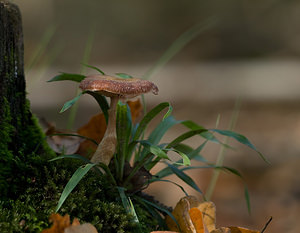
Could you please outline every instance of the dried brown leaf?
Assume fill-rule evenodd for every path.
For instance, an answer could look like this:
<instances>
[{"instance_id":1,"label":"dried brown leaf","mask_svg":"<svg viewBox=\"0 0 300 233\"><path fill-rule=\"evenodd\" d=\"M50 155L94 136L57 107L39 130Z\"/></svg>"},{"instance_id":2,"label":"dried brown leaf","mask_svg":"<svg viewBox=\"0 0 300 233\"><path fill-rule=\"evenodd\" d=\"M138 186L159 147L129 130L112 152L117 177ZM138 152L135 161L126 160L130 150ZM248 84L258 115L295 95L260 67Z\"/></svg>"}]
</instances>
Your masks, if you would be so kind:
<instances>
[{"instance_id":1,"label":"dried brown leaf","mask_svg":"<svg viewBox=\"0 0 300 233\"><path fill-rule=\"evenodd\" d=\"M62 216L58 214L54 213L56 214L51 214L49 221L53 223L53 224L51 227L51 228L43 230L41 233L64 233L64 231L67 227L71 226L70 217L69 215ZM75 226L76 225L79 224L79 221L76 219L75 218L73 222Z\"/></svg>"},{"instance_id":2,"label":"dried brown leaf","mask_svg":"<svg viewBox=\"0 0 300 233\"><path fill-rule=\"evenodd\" d=\"M215 229L216 229L216 208L214 203L212 202L202 202L197 206L200 211L202 212L203 216L203 221L209 232L210 232Z\"/></svg>"},{"instance_id":3,"label":"dried brown leaf","mask_svg":"<svg viewBox=\"0 0 300 233\"><path fill-rule=\"evenodd\" d=\"M90 223L86 223L84 224L75 226L71 226L65 229L64 232L65 233L98 233L97 229L91 224Z\"/></svg>"},{"instance_id":4,"label":"dried brown leaf","mask_svg":"<svg viewBox=\"0 0 300 233\"><path fill-rule=\"evenodd\" d=\"M221 228L216 229L210 232L211 233L231 233L231 232L230 228L225 227L221 227Z\"/></svg>"}]
</instances>

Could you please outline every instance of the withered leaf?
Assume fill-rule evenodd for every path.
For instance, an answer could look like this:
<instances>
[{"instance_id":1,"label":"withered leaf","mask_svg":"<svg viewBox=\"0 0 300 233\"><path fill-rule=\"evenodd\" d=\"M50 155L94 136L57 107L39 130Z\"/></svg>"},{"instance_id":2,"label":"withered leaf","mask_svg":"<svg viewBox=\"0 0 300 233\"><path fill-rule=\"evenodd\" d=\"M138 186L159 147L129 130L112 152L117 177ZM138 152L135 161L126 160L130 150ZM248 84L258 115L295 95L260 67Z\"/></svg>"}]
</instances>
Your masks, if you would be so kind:
<instances>
[{"instance_id":1,"label":"withered leaf","mask_svg":"<svg viewBox=\"0 0 300 233\"><path fill-rule=\"evenodd\" d=\"M64 232L65 233L98 233L97 229L91 224L90 223L86 223L84 224L75 226L71 226L65 229Z\"/></svg>"},{"instance_id":2,"label":"withered leaf","mask_svg":"<svg viewBox=\"0 0 300 233\"><path fill-rule=\"evenodd\" d=\"M72 226L76 226L80 224L78 220L79 219L74 219L73 223L71 224L70 220L70 216L68 215L62 216L58 214L54 213L56 214L51 214L49 221L53 223L53 224L51 227L51 228L43 230L41 233L64 233L64 231L67 227Z\"/></svg>"},{"instance_id":3,"label":"withered leaf","mask_svg":"<svg viewBox=\"0 0 300 233\"><path fill-rule=\"evenodd\" d=\"M201 202L197 207L202 213L203 217L203 221L209 232L210 232L216 228L216 208L214 203L212 202Z\"/></svg>"},{"instance_id":4,"label":"withered leaf","mask_svg":"<svg viewBox=\"0 0 300 233\"><path fill-rule=\"evenodd\" d=\"M221 227L221 228L216 229L210 232L211 233L231 233L231 230L229 228L225 227Z\"/></svg>"},{"instance_id":5,"label":"withered leaf","mask_svg":"<svg viewBox=\"0 0 300 233\"><path fill-rule=\"evenodd\" d=\"M192 232L199 233L259 233L258 231L250 230L245 228L239 227L223 227L216 229L216 208L214 202L204 202L200 203L197 199L198 198L191 196L181 198L175 207L172 213L179 225L183 233L188 233ZM175 231L180 231L175 223L168 215L165 220L167 225L169 229Z\"/></svg>"},{"instance_id":6,"label":"withered leaf","mask_svg":"<svg viewBox=\"0 0 300 233\"><path fill-rule=\"evenodd\" d=\"M189 212L190 217L195 228L197 233L209 233L208 229L207 228L204 223L203 216L202 212L196 207L194 207L190 209Z\"/></svg>"},{"instance_id":7,"label":"withered leaf","mask_svg":"<svg viewBox=\"0 0 300 233\"><path fill-rule=\"evenodd\" d=\"M196 233L196 230L193 224L189 214L189 210L191 209L190 199L193 204L194 205L196 201L195 197L191 196L187 197L182 197L179 201L176 205L172 213L179 225L182 232L191 233ZM179 231L179 230L175 222L168 216L166 216L166 223L169 229L173 231Z\"/></svg>"},{"instance_id":8,"label":"withered leaf","mask_svg":"<svg viewBox=\"0 0 300 233\"><path fill-rule=\"evenodd\" d=\"M44 118L40 118L39 121L40 124L47 137L47 142L51 149L60 154L64 153L65 154L74 154L78 149L80 145L83 141L83 139L77 136L69 136L72 135L76 135L76 133L57 129L54 124L47 122Z\"/></svg>"}]
</instances>

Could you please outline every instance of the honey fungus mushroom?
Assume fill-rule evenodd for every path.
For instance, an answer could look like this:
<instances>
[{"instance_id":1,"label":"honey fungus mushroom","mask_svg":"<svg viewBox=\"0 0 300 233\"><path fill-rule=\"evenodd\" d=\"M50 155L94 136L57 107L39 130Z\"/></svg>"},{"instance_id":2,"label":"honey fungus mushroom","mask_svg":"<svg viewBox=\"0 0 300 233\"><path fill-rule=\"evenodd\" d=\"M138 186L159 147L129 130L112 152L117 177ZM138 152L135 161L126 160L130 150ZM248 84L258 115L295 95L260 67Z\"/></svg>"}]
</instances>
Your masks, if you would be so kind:
<instances>
[{"instance_id":1,"label":"honey fungus mushroom","mask_svg":"<svg viewBox=\"0 0 300 233\"><path fill-rule=\"evenodd\" d=\"M97 163L101 162L108 165L115 152L117 144L116 125L116 118L117 104L120 99L129 99L146 93L151 92L156 95L158 94L158 89L156 85L148 80L144 80L136 78L125 79L121 78L114 77L106 75L91 75L82 80L79 87L84 91L93 91L105 96L110 97L110 108L108 111L109 116L106 131L102 140L99 144L96 151L92 157L90 162Z\"/></svg>"}]
</instances>

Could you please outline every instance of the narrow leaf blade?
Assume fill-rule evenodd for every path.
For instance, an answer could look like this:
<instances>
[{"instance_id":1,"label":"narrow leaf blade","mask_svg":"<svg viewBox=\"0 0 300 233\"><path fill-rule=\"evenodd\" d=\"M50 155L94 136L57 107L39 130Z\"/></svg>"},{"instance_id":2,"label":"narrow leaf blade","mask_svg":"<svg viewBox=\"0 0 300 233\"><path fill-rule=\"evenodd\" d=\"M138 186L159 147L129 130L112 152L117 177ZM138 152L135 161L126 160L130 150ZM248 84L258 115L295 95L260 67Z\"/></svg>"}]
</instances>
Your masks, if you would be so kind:
<instances>
[{"instance_id":1,"label":"narrow leaf blade","mask_svg":"<svg viewBox=\"0 0 300 233\"><path fill-rule=\"evenodd\" d=\"M175 175L177 176L187 184L193 188L201 194L202 194L202 192L195 182L194 182L192 178L176 167L170 164L167 164Z\"/></svg>"},{"instance_id":2,"label":"narrow leaf blade","mask_svg":"<svg viewBox=\"0 0 300 233\"><path fill-rule=\"evenodd\" d=\"M171 148L177 145L183 141L194 136L198 134L200 134L207 131L206 129L198 129L196 130L192 130L185 133L184 133L176 138L165 147L167 148Z\"/></svg>"},{"instance_id":3,"label":"narrow leaf blade","mask_svg":"<svg viewBox=\"0 0 300 233\"><path fill-rule=\"evenodd\" d=\"M130 75L125 73L116 73L117 76L124 79L129 79L134 78Z\"/></svg>"},{"instance_id":4,"label":"narrow leaf blade","mask_svg":"<svg viewBox=\"0 0 300 233\"><path fill-rule=\"evenodd\" d=\"M170 104L166 102L165 102L163 103L162 103L153 108L152 110L147 113L141 121L137 129L134 137L133 140L134 141L138 140L139 138L145 130L150 121L161 112L165 108L170 106Z\"/></svg>"},{"instance_id":5,"label":"narrow leaf blade","mask_svg":"<svg viewBox=\"0 0 300 233\"><path fill-rule=\"evenodd\" d=\"M55 213L56 212L58 212L62 205L65 201L66 199L72 191L77 185L84 176L92 167L96 165L97 164L86 164L86 165L79 167L74 173L68 182L63 191L57 205Z\"/></svg>"},{"instance_id":6,"label":"narrow leaf blade","mask_svg":"<svg viewBox=\"0 0 300 233\"><path fill-rule=\"evenodd\" d=\"M257 152L260 156L265 162L270 163L264 155L256 149L256 147L243 135L233 132L234 131L224 130L213 129L209 130L220 134L226 136L230 137L234 139L242 144L246 145L247 146Z\"/></svg>"},{"instance_id":7,"label":"narrow leaf blade","mask_svg":"<svg viewBox=\"0 0 300 233\"><path fill-rule=\"evenodd\" d=\"M74 105L79 99L83 93L82 91L81 93L79 93L76 97L71 100L70 100L65 103L60 111L60 113L63 113L64 112Z\"/></svg>"},{"instance_id":8,"label":"narrow leaf blade","mask_svg":"<svg viewBox=\"0 0 300 233\"><path fill-rule=\"evenodd\" d=\"M83 65L87 67L95 70L99 72L100 74L105 75L105 73L100 69L94 66L88 65L89 64L80 63Z\"/></svg>"},{"instance_id":9,"label":"narrow leaf blade","mask_svg":"<svg viewBox=\"0 0 300 233\"><path fill-rule=\"evenodd\" d=\"M92 91L86 91L84 92L94 97L101 109L105 117L106 121L107 124L108 121L108 115L109 105L106 98L104 96Z\"/></svg>"},{"instance_id":10,"label":"narrow leaf blade","mask_svg":"<svg viewBox=\"0 0 300 233\"><path fill-rule=\"evenodd\" d=\"M72 154L68 155L64 155L58 156L48 161L50 162L62 159L68 158L75 159L79 159L86 163L91 163L90 160L80 155L76 154Z\"/></svg>"},{"instance_id":11,"label":"narrow leaf blade","mask_svg":"<svg viewBox=\"0 0 300 233\"><path fill-rule=\"evenodd\" d=\"M152 131L148 138L148 142L149 141L153 144L158 144L162 138L169 129L175 125L180 123L182 121L177 121L173 116L169 116L159 123L156 128Z\"/></svg>"},{"instance_id":12,"label":"narrow leaf blade","mask_svg":"<svg viewBox=\"0 0 300 233\"><path fill-rule=\"evenodd\" d=\"M77 82L81 82L86 76L79 74L64 73L60 73L62 74L56 76L49 80L48 81L48 82L61 81L65 81L67 80Z\"/></svg>"}]
</instances>

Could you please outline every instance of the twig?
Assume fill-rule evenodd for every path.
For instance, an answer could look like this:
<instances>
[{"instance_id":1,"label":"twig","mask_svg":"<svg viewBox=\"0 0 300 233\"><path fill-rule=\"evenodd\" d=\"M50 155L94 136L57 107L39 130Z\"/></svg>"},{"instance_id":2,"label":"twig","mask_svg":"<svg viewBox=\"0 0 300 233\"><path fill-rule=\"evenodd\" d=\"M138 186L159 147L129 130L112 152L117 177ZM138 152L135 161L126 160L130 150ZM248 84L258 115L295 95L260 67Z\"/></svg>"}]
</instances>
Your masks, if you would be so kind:
<instances>
[{"instance_id":1,"label":"twig","mask_svg":"<svg viewBox=\"0 0 300 233\"><path fill-rule=\"evenodd\" d=\"M266 229L272 220L273 219L272 216L271 216L267 223L266 223L264 227L260 233L263 233Z\"/></svg>"}]
</instances>

